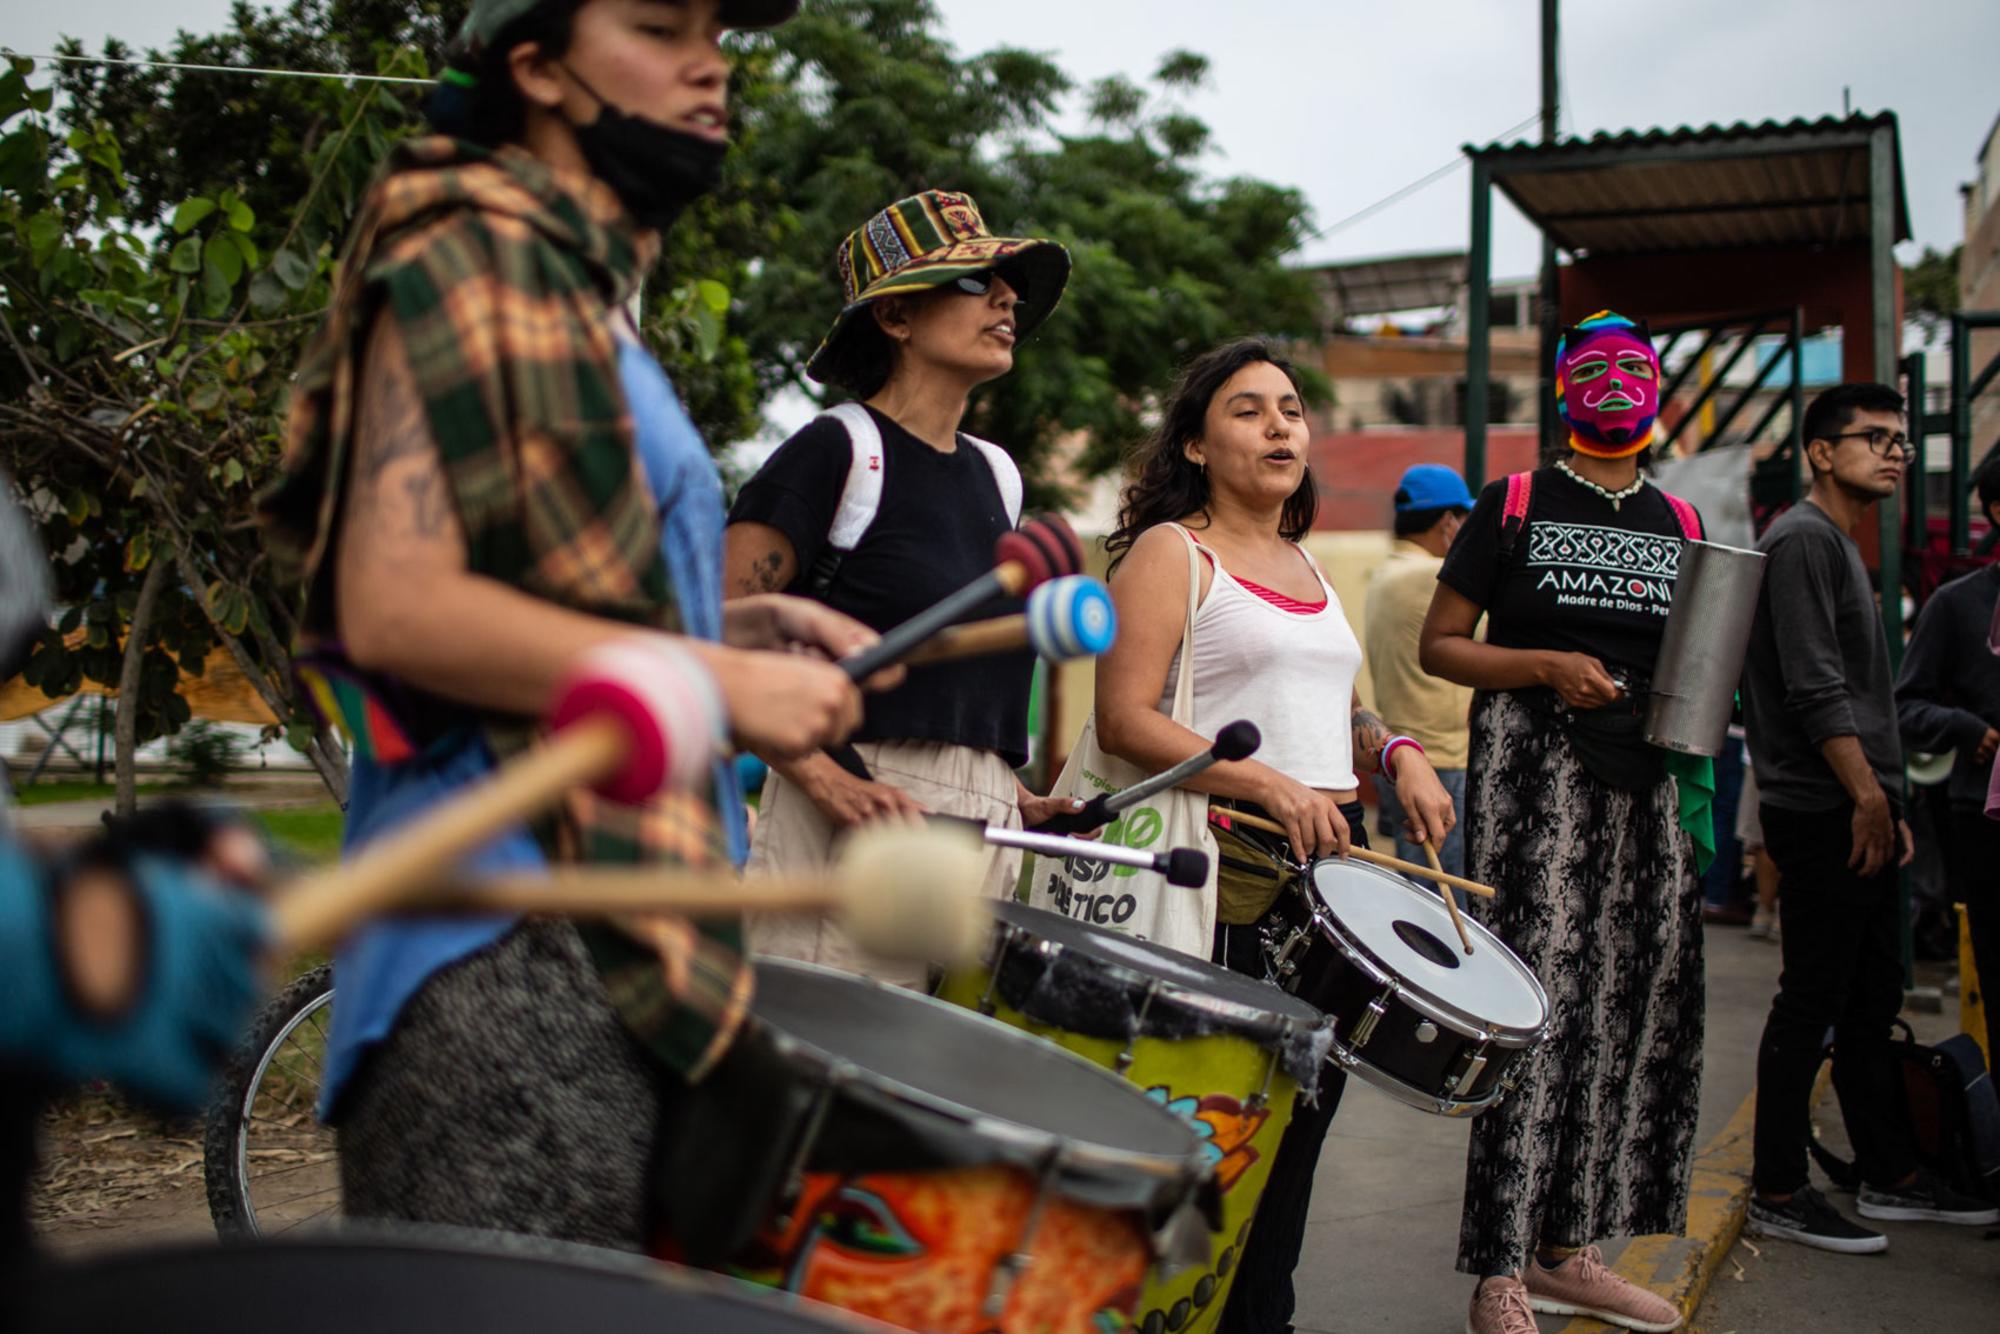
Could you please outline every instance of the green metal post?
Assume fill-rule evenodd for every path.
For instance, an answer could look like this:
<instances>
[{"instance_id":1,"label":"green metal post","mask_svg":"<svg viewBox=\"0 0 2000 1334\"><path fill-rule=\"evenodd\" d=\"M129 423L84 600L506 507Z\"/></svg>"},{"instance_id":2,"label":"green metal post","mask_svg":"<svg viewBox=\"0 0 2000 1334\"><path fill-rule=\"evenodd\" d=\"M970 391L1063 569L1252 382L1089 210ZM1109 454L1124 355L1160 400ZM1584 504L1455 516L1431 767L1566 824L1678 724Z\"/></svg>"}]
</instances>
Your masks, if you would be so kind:
<instances>
[{"instance_id":1,"label":"green metal post","mask_svg":"<svg viewBox=\"0 0 2000 1334\"><path fill-rule=\"evenodd\" d=\"M1971 445L1971 326L1962 313L1955 313L1951 318L1950 405L1950 456L1948 490L1949 500L1948 527L1952 554L1960 556L1968 555L1970 550L1967 493L1969 482Z\"/></svg>"},{"instance_id":2,"label":"green metal post","mask_svg":"<svg viewBox=\"0 0 2000 1334\"><path fill-rule=\"evenodd\" d=\"M1789 497L1795 503L1800 497L1802 482L1801 474L1805 465L1803 420L1804 406L1803 311L1795 306L1791 314L1791 373L1790 396L1791 412L1789 453L1792 465L1789 471Z\"/></svg>"},{"instance_id":3,"label":"green metal post","mask_svg":"<svg viewBox=\"0 0 2000 1334\"><path fill-rule=\"evenodd\" d=\"M1490 389L1491 183L1488 166L1475 156L1472 164L1471 231L1468 271L1467 365L1464 473L1469 488L1476 494L1485 485L1487 464L1487 425Z\"/></svg>"},{"instance_id":4,"label":"green metal post","mask_svg":"<svg viewBox=\"0 0 2000 1334\"><path fill-rule=\"evenodd\" d=\"M1876 383L1894 384L1899 354L1895 308L1894 227L1895 216L1894 131L1885 124L1870 132L1870 210L1872 371ZM1880 606L1892 670L1899 669L1903 654L1903 625L1901 606L1900 489L1879 506L1880 534ZM1914 985L1911 885L1907 867L1898 874L1903 982L1906 990ZM1895 798L1907 809L1907 781Z\"/></svg>"},{"instance_id":5,"label":"green metal post","mask_svg":"<svg viewBox=\"0 0 2000 1334\"><path fill-rule=\"evenodd\" d=\"M1927 523L1929 504L1925 406L1927 374L1927 356L1921 349L1904 356L1901 363L1906 398L1908 422L1907 432L1913 451L1912 471L1916 481L1905 488L1913 493L1903 507L1903 546L1906 553L1921 553L1928 543Z\"/></svg>"}]
</instances>

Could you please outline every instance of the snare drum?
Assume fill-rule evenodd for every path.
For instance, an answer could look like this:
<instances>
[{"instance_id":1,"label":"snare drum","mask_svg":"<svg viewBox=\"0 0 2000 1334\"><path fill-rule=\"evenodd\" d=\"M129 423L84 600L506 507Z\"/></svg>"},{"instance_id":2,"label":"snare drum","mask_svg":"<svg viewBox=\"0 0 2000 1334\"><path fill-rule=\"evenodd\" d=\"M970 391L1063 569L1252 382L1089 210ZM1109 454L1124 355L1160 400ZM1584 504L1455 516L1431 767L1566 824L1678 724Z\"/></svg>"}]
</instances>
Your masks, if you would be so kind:
<instances>
[{"instance_id":1,"label":"snare drum","mask_svg":"<svg viewBox=\"0 0 2000 1334\"><path fill-rule=\"evenodd\" d=\"M1123 1074L1149 1097L1188 1119L1201 1135L1222 1191L1222 1226L1210 1235L1205 1263L1146 1284L1133 1326L1142 1330L1208 1331L1219 1321L1235 1268L1301 1084L1312 1090L1329 1049L1329 1024L1313 1007L1271 985L1164 947L1015 902L995 903L996 928L980 965L947 974L938 995L955 1004L979 1010Z\"/></svg>"},{"instance_id":2,"label":"snare drum","mask_svg":"<svg viewBox=\"0 0 2000 1334\"><path fill-rule=\"evenodd\" d=\"M1127 1327L1148 1272L1161 1254L1195 1252L1219 1208L1209 1159L1188 1124L1102 1069L1029 1035L927 996L814 965L765 958L758 962L751 1024L715 1072L689 1092L686 1114L670 1145L672 1243L666 1253L913 1330L958 1334Z\"/></svg>"},{"instance_id":3,"label":"snare drum","mask_svg":"<svg viewBox=\"0 0 2000 1334\"><path fill-rule=\"evenodd\" d=\"M1547 996L1533 972L1490 931L1468 917L1464 923L1475 950L1466 955L1439 895L1369 864L1322 858L1281 897L1275 910L1287 925L1271 943L1272 972L1284 987L1323 1011L1334 1023L1334 1058L1389 1094L1415 1107L1447 1116L1475 1115L1505 1095L1547 1027Z\"/></svg>"}]
</instances>

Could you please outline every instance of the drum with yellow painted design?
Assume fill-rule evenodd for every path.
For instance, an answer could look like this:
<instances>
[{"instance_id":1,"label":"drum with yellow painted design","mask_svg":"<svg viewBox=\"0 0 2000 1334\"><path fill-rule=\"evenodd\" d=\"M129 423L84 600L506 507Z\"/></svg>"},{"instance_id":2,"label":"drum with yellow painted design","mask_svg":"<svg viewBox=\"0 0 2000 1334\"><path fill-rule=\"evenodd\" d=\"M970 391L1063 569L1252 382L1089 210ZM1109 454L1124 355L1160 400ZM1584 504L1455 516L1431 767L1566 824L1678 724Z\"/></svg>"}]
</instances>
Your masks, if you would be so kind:
<instances>
[{"instance_id":1,"label":"drum with yellow painted design","mask_svg":"<svg viewBox=\"0 0 2000 1334\"><path fill-rule=\"evenodd\" d=\"M1149 1097L1185 1118L1201 1137L1222 1191L1222 1225L1211 1234L1207 1262L1169 1273L1156 1269L1141 1293L1132 1328L1145 1334L1214 1330L1301 1083L1314 1085L1329 1048L1330 1028L1319 1011L1281 989L1164 947L1009 901L995 905L996 926L980 964L947 974L938 992L940 998L990 1015L1120 1073Z\"/></svg>"}]
</instances>

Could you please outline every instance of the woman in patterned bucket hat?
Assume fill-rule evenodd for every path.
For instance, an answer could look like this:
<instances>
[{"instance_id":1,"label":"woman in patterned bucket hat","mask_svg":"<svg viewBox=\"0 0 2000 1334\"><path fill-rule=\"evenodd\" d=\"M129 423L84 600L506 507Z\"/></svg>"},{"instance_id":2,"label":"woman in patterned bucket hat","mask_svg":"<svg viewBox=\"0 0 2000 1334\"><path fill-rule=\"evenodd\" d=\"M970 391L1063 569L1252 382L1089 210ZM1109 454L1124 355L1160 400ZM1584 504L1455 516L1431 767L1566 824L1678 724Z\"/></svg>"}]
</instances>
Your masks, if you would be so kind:
<instances>
[{"instance_id":1,"label":"woman in patterned bucket hat","mask_svg":"<svg viewBox=\"0 0 2000 1334\"><path fill-rule=\"evenodd\" d=\"M892 347L888 335L868 311L884 298L933 292L988 273L998 274L1014 292L1015 342L1023 341L1054 309L1066 284L1071 262L1065 247L1045 239L993 237L970 195L942 190L925 192L889 206L845 239L834 256L844 295L843 309L806 367L808 376L866 399L888 380Z\"/></svg>"},{"instance_id":2,"label":"woman in patterned bucket hat","mask_svg":"<svg viewBox=\"0 0 2000 1334\"><path fill-rule=\"evenodd\" d=\"M1053 310L1068 274L1069 255L1051 241L993 236L967 194L933 190L888 206L846 239L835 256L846 299L839 318L808 366L809 374L854 396L793 435L744 488L730 515L724 589L733 596L787 590L805 593L878 630L897 624L991 569L995 541L1018 521L1023 483L1006 451L959 431L972 390L1012 370L1015 344ZM845 768L826 754L773 762L752 844L750 867L794 868L825 863L841 833L856 824L931 810L1013 827L1037 824L1066 805L1028 792L1012 773L1025 760L1032 654L1023 653L914 668L902 687L872 698ZM921 986L923 969L860 954L835 925L784 918L751 924L755 950L861 971L885 981ZM995 849L984 888L994 898L1013 894L1020 854ZM1019 600L997 600L976 616L1018 611Z\"/></svg>"}]
</instances>

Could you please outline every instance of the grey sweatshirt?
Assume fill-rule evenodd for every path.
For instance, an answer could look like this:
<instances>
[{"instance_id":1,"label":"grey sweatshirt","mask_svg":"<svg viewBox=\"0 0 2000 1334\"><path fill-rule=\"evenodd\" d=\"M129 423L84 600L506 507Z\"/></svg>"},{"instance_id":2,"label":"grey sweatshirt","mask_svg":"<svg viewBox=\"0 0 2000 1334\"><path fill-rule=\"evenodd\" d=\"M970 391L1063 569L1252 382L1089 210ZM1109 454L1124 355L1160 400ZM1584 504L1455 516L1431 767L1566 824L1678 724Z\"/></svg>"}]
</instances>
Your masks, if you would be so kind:
<instances>
[{"instance_id":1,"label":"grey sweatshirt","mask_svg":"<svg viewBox=\"0 0 2000 1334\"><path fill-rule=\"evenodd\" d=\"M1748 741L1761 800L1781 809L1820 810L1838 807L1850 799L1819 748L1824 741L1844 735L1856 736L1884 791L1895 801L1902 796L1903 766L1884 631L1858 547L1822 509L1802 501L1773 522L1758 545L1768 558L1742 681Z\"/></svg>"},{"instance_id":2,"label":"grey sweatshirt","mask_svg":"<svg viewBox=\"0 0 2000 1334\"><path fill-rule=\"evenodd\" d=\"M1937 590L1919 617L1895 689L1902 740L1912 748L1940 754L1951 749L1957 752L1947 792L1953 806L1984 807L1992 765L1976 763L1974 754L1988 727L2000 727L2000 659L1986 645L1996 602L2000 597L2000 566L1990 566L1954 580Z\"/></svg>"}]
</instances>

